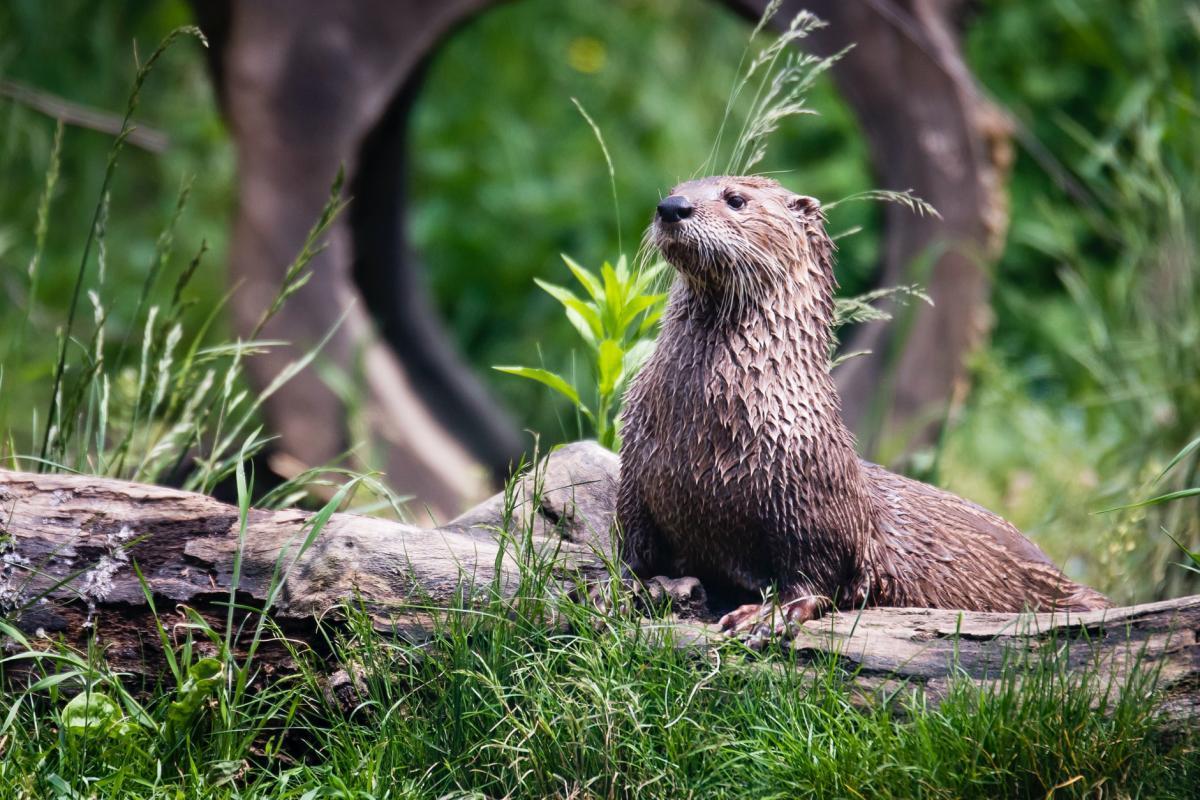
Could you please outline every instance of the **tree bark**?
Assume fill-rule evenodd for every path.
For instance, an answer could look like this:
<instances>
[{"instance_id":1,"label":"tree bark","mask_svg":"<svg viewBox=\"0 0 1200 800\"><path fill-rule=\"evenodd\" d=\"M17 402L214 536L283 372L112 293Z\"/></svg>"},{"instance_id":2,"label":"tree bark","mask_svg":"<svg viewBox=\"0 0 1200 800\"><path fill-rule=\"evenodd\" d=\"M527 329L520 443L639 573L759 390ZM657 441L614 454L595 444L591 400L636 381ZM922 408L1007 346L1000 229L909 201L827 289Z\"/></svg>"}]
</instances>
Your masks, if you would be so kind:
<instances>
[{"instance_id":1,"label":"tree bark","mask_svg":"<svg viewBox=\"0 0 1200 800\"><path fill-rule=\"evenodd\" d=\"M497 495L451 523L434 529L350 514L334 514L307 549L300 548L313 515L305 511L249 511L236 598L243 607L265 608L280 563L285 577L267 612L287 638L320 651L317 623L350 599L363 604L380 630L418 637L428 635L436 610L494 590L508 596L520 585L523 558L535 553L548 560L560 588L606 574L598 554L608 552L619 466L616 456L588 442L559 449L519 483L513 496ZM165 665L156 624L174 634L183 606L195 611L220 633L224 629L239 535L239 510L210 498L173 489L77 475L47 475L0 471L0 606L39 647L58 640L82 649L94 635L114 669L146 676L159 676ZM1101 687L1110 676L1120 686L1135 664L1158 672L1157 690L1164 714L1175 719L1200 717L1200 598L1196 597L1079 615L977 613L922 609L869 609L857 614L841 613L805 625L793 643L806 661L830 653L854 668L852 680L866 692L907 684L924 689L936 701L957 674L985 684L996 679L1005 659L1033 657L1051 647L1069 647L1065 659L1071 669L1097 669ZM675 617L668 623L688 646L705 647L719 634L711 624ZM286 673L292 666L288 649L277 641L258 652L266 675ZM509 532L533 531L502 542L507 517Z\"/></svg>"},{"instance_id":2,"label":"tree bark","mask_svg":"<svg viewBox=\"0 0 1200 800\"><path fill-rule=\"evenodd\" d=\"M229 278L241 288L231 298L234 326L244 335L253 330L320 212L339 166L346 167L352 206L331 228L328 247L311 262L311 279L264 329L263 337L289 342L246 362L251 378L259 388L268 385L286 366L334 330L318 361L350 381L361 380L361 406L370 437L369 452L378 453L390 483L444 520L485 495L523 450L516 426L483 389L446 337L407 251L403 196L406 120L424 63L448 32L494 0L448 0L436 3L382 0L336 3L259 0L221 4L196 3L202 22L215 31L213 63L237 153L239 206L230 243ZM346 404L312 367L302 372L265 402L265 413L280 436L278 462L295 464L291 472L336 460L349 445Z\"/></svg>"}]
</instances>

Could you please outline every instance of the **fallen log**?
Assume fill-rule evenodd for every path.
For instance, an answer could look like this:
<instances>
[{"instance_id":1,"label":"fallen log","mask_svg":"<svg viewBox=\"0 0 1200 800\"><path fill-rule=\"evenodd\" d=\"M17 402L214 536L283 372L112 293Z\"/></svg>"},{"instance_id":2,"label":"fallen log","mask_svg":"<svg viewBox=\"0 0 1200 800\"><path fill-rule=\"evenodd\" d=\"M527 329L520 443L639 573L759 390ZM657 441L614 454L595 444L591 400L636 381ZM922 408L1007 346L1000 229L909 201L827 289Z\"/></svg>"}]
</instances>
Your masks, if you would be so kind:
<instances>
[{"instance_id":1,"label":"fallen log","mask_svg":"<svg viewBox=\"0 0 1200 800\"><path fill-rule=\"evenodd\" d=\"M563 584L604 575L619 464L615 456L591 443L580 443L553 452L508 495L500 494L440 528L427 529L371 517L334 513L306 549L302 544L315 516L310 512L251 510L242 534L236 508L199 494L102 478L0 471L0 610L35 642L61 641L80 648L95 636L114 669L150 676L161 674L163 657L150 597L165 628L184 606L219 630L224 630L235 560L241 539L241 569L236 594L240 606L267 610L288 638L313 644L318 620L353 599L369 612L380 629L411 636L429 632L432 613L476 592L513 593L521 583L522 562L534 553ZM1094 669L1102 682L1121 686L1135 668L1155 676L1163 714L1174 719L1200 718L1200 600L1200 596L1086 614L997 614L924 609L874 609L833 615L805 625L793 643L804 661L832 656L852 667L855 683L867 689L917 686L937 699L957 675L985 684L998 679L1004 664L1034 658L1053 648L1069 670ZM706 647L718 635L710 624L677 618L667 623L684 645ZM268 672L290 667L287 647L259 650Z\"/></svg>"}]
</instances>

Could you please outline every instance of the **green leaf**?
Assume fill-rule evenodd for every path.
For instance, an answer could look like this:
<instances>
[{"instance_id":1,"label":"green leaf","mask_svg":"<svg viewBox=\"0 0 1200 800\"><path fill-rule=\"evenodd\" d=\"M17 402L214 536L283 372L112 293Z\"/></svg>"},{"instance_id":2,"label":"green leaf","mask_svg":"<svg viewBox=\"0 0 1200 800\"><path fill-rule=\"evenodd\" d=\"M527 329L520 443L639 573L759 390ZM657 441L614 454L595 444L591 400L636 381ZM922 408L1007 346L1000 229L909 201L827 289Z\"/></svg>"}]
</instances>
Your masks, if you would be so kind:
<instances>
[{"instance_id":1,"label":"green leaf","mask_svg":"<svg viewBox=\"0 0 1200 800\"><path fill-rule=\"evenodd\" d=\"M564 379L556 374L544 369L516 366L494 366L493 369L505 373L523 377L543 383L566 397L582 409L583 405L575 388Z\"/></svg>"},{"instance_id":2,"label":"green leaf","mask_svg":"<svg viewBox=\"0 0 1200 800\"><path fill-rule=\"evenodd\" d=\"M105 694L97 691L88 691L77 695L69 701L63 709L61 717L63 726L68 734L80 736L106 735L121 719L121 713L117 703Z\"/></svg>"},{"instance_id":3,"label":"green leaf","mask_svg":"<svg viewBox=\"0 0 1200 800\"><path fill-rule=\"evenodd\" d=\"M1172 541L1188 558L1191 562L1190 564L1184 563L1179 564L1184 568L1194 572L1200 573L1200 551L1191 551L1180 541L1173 536L1163 527L1161 531L1169 537Z\"/></svg>"},{"instance_id":4,"label":"green leaf","mask_svg":"<svg viewBox=\"0 0 1200 800\"><path fill-rule=\"evenodd\" d=\"M624 301L624 289L613 267L606 261L602 266L601 270L604 286L604 293L603 318L607 324L605 333L615 333L619 332L620 309Z\"/></svg>"},{"instance_id":5,"label":"green leaf","mask_svg":"<svg viewBox=\"0 0 1200 800\"><path fill-rule=\"evenodd\" d=\"M85 796L77 792L62 778L59 775L51 773L47 778L47 783L51 785L58 793L55 800L85 800Z\"/></svg>"},{"instance_id":6,"label":"green leaf","mask_svg":"<svg viewBox=\"0 0 1200 800\"><path fill-rule=\"evenodd\" d=\"M568 299L579 299L572 291L566 288L535 277L533 280L542 289L565 305Z\"/></svg>"},{"instance_id":7,"label":"green leaf","mask_svg":"<svg viewBox=\"0 0 1200 800\"><path fill-rule=\"evenodd\" d=\"M604 286L604 294L606 298L619 293L620 281L615 269L610 262L606 260L601 264L601 275Z\"/></svg>"},{"instance_id":8,"label":"green leaf","mask_svg":"<svg viewBox=\"0 0 1200 800\"><path fill-rule=\"evenodd\" d=\"M594 306L579 300L574 300L566 304L568 316L573 313L579 316L591 332L591 336L584 336L585 340L594 348L596 341L604 336L603 322Z\"/></svg>"},{"instance_id":9,"label":"green leaf","mask_svg":"<svg viewBox=\"0 0 1200 800\"><path fill-rule=\"evenodd\" d=\"M633 287L634 292L638 294L644 293L646 289L652 285L663 273L671 268L669 263L665 261L660 261L645 268L636 276Z\"/></svg>"},{"instance_id":10,"label":"green leaf","mask_svg":"<svg viewBox=\"0 0 1200 800\"><path fill-rule=\"evenodd\" d=\"M638 314L651 307L665 302L666 294L642 294L634 296L625 306L620 321L620 327L623 332Z\"/></svg>"},{"instance_id":11,"label":"green leaf","mask_svg":"<svg viewBox=\"0 0 1200 800\"><path fill-rule=\"evenodd\" d=\"M0 619L0 634L9 638L16 645L23 649L30 649L30 643L23 633L17 628Z\"/></svg>"},{"instance_id":12,"label":"green leaf","mask_svg":"<svg viewBox=\"0 0 1200 800\"><path fill-rule=\"evenodd\" d=\"M646 335L657 325L663 313L663 308L658 308L647 313L643 318L637 330L637 337L640 338Z\"/></svg>"},{"instance_id":13,"label":"green leaf","mask_svg":"<svg viewBox=\"0 0 1200 800\"><path fill-rule=\"evenodd\" d=\"M535 278L535 283L545 291L556 299L569 311L573 311L585 321L592 330L593 338L589 339L589 343L594 345L595 340L603 337L603 325L601 319L594 306L583 301L567 289Z\"/></svg>"},{"instance_id":14,"label":"green leaf","mask_svg":"<svg viewBox=\"0 0 1200 800\"><path fill-rule=\"evenodd\" d=\"M1200 487L1186 489L1172 492L1154 497L1138 502L1105 509L1095 513L1109 513L1115 511L1128 510L1166 503L1189 497L1200 496Z\"/></svg>"},{"instance_id":15,"label":"green leaf","mask_svg":"<svg viewBox=\"0 0 1200 800\"><path fill-rule=\"evenodd\" d=\"M643 340L635 343L626 351L624 358L623 373L620 381L615 390L620 391L630 378L638 373L649 357L653 352L657 342L653 340Z\"/></svg>"},{"instance_id":16,"label":"green leaf","mask_svg":"<svg viewBox=\"0 0 1200 800\"><path fill-rule=\"evenodd\" d=\"M607 396L613 394L622 376L625 352L618 342L611 339L605 339L600 344L598 353L599 389L601 396Z\"/></svg>"},{"instance_id":17,"label":"green leaf","mask_svg":"<svg viewBox=\"0 0 1200 800\"><path fill-rule=\"evenodd\" d=\"M1163 470L1154 478L1154 483L1158 483L1181 461L1198 448L1200 448L1200 436L1189 443L1174 456Z\"/></svg>"},{"instance_id":18,"label":"green leaf","mask_svg":"<svg viewBox=\"0 0 1200 800\"><path fill-rule=\"evenodd\" d=\"M214 694L222 681L223 668L221 662L215 658L210 657L200 659L188 669L187 677L177 692L177 699L171 702L167 710L167 727L169 732L177 734L189 726L199 713L210 696Z\"/></svg>"},{"instance_id":19,"label":"green leaf","mask_svg":"<svg viewBox=\"0 0 1200 800\"><path fill-rule=\"evenodd\" d=\"M45 677L34 683L29 687L31 692L39 692L58 685L84 677L84 672L80 670L65 670Z\"/></svg>"},{"instance_id":20,"label":"green leaf","mask_svg":"<svg viewBox=\"0 0 1200 800\"><path fill-rule=\"evenodd\" d=\"M603 291L600 281L595 275L568 256L564 254L560 254L560 256L579 282L584 286L593 300L598 302L602 299Z\"/></svg>"},{"instance_id":21,"label":"green leaf","mask_svg":"<svg viewBox=\"0 0 1200 800\"><path fill-rule=\"evenodd\" d=\"M626 256L623 253L619 256L615 270L618 280L620 284L625 285L629 283L629 278L630 278Z\"/></svg>"},{"instance_id":22,"label":"green leaf","mask_svg":"<svg viewBox=\"0 0 1200 800\"><path fill-rule=\"evenodd\" d=\"M588 345L595 351L597 343L596 335L592 327L583 314L579 313L576 309L568 307L565 311L566 316L568 320Z\"/></svg>"}]
</instances>

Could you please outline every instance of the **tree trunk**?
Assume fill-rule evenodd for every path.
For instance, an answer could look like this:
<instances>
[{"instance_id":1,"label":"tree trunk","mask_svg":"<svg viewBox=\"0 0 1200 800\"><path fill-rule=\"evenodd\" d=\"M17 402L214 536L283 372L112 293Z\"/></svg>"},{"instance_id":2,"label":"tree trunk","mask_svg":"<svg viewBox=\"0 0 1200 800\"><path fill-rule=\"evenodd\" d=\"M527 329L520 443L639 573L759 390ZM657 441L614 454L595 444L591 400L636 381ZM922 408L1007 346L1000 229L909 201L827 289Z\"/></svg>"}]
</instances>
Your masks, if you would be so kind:
<instances>
[{"instance_id":1,"label":"tree trunk","mask_svg":"<svg viewBox=\"0 0 1200 800\"><path fill-rule=\"evenodd\" d=\"M285 576L268 613L288 638L321 649L316 622L350 598L358 598L382 629L417 637L429 634L432 610L484 591L510 594L520 582L520 557L536 551L551 562L561 586L606 574L596 552L608 552L619 466L616 455L588 442L557 450L520 484L511 501L511 531L532 530L524 545L501 544L495 531L504 529L506 498L499 494L444 527L432 529L351 514L334 514L308 549L300 548L313 515L304 511L249 511L237 596L241 606L266 607L279 563ZM156 624L172 631L187 606L223 632L239 535L238 509L207 497L171 489L86 476L0 472L0 606L38 646L59 640L81 649L94 634L114 669L155 677L165 669ZM794 645L806 657L829 653L858 668L853 680L866 691L906 684L924 688L935 700L945 692L954 673L985 683L996 678L1003 660L1034 655L1050 646L1070 645L1067 661L1072 669L1094 668L1120 685L1134 663L1159 671L1158 688L1165 715L1179 719L1200 716L1200 596L1134 607L1074 615L1015 615L919 609L870 609L857 614L841 613L805 625ZM708 623L675 618L682 640L700 648L720 634ZM267 675L291 669L289 651L277 642L259 651ZM147 602L152 597L158 621Z\"/></svg>"},{"instance_id":2,"label":"tree trunk","mask_svg":"<svg viewBox=\"0 0 1200 800\"><path fill-rule=\"evenodd\" d=\"M213 63L237 152L239 206L230 243L229 280L240 287L231 300L234 326L244 335L253 330L318 216L340 165L346 168L353 205L332 227L327 248L312 261L311 279L264 329L263 337L289 342L246 362L256 386L267 386L286 366L334 330L319 359L348 380L361 379L362 412L370 434L370 451L380 454L389 483L444 520L485 495L523 450L516 427L483 389L447 339L407 252L403 194L406 120L423 65L447 32L495 0L448 0L436 3L376 1L336 3L257 0L222 4L195 3L202 23L215 31ZM266 401L265 412L279 438L277 464L294 464L289 473L335 460L349 445L344 401L310 367Z\"/></svg>"}]
</instances>

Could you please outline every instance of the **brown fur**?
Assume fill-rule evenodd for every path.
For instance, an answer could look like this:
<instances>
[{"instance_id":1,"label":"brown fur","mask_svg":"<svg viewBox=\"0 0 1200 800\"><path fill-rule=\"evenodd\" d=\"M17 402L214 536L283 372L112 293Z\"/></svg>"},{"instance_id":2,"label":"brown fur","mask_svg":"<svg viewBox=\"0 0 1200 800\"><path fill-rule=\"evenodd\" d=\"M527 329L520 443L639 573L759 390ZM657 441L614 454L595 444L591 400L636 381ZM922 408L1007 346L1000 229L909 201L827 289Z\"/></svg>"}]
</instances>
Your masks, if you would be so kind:
<instances>
[{"instance_id":1,"label":"brown fur","mask_svg":"<svg viewBox=\"0 0 1200 800\"><path fill-rule=\"evenodd\" d=\"M1069 580L1032 542L999 516L942 490L892 473L857 456L828 367L834 292L833 248L817 201L790 193L773 180L757 177L719 177L686 183L673 190L693 203L692 216L676 223L655 220L651 240L679 272L656 351L630 387L623 419L622 474L618 510L625 562L637 576L693 575L713 589L756 595L773 587L782 603L796 602L797 616L813 617L832 604L843 609L868 605L932 607L998 611L1105 608L1110 604L1101 594ZM747 201L739 210L728 205L732 193ZM732 627L744 621L745 613L725 621Z\"/></svg>"}]
</instances>

